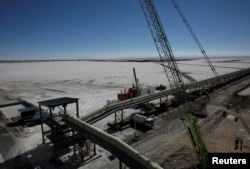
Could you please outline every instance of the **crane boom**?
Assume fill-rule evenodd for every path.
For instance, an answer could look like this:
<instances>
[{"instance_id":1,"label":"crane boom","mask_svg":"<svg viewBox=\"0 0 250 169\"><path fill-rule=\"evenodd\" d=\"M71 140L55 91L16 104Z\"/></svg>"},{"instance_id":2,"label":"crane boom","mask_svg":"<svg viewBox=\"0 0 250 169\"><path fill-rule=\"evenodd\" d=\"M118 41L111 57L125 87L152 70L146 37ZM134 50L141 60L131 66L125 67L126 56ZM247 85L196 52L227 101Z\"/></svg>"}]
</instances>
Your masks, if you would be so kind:
<instances>
[{"instance_id":1,"label":"crane boom","mask_svg":"<svg viewBox=\"0 0 250 169\"><path fill-rule=\"evenodd\" d=\"M182 19L187 28L190 33L192 37L196 43L200 50L207 62L215 76L216 77L218 77L218 74L212 63L206 53L200 42L197 37L193 30L189 24L187 20L182 12L179 7L175 0L171 0L173 4L173 5L176 9L178 13Z\"/></svg>"},{"instance_id":2,"label":"crane boom","mask_svg":"<svg viewBox=\"0 0 250 169\"><path fill-rule=\"evenodd\" d=\"M196 118L190 115L191 107L186 96L184 83L177 64L175 59L171 48L169 42L165 33L158 14L154 4L152 0L139 0L148 25L154 41L159 55L161 63L163 67L172 90L178 89L175 95L177 101L183 105L178 106L178 111L189 136L191 142L193 146L199 160L200 164L202 168L206 168L207 162L207 150L202 138L197 122Z\"/></svg>"},{"instance_id":3,"label":"crane boom","mask_svg":"<svg viewBox=\"0 0 250 169\"><path fill-rule=\"evenodd\" d=\"M141 3L145 17L146 17L152 35L160 57L163 66L167 76L168 77L171 88L176 86L181 87L182 78L179 73L179 69L175 61L175 59L171 48L166 35L163 28L154 5L152 1L141 1Z\"/></svg>"},{"instance_id":4,"label":"crane boom","mask_svg":"<svg viewBox=\"0 0 250 169\"><path fill-rule=\"evenodd\" d=\"M169 83L172 90L173 89L178 88L182 89L178 91L175 96L177 97L176 99L180 102L185 103L185 109L188 109L189 106L186 95L184 93L186 92L182 92L180 91L185 91L185 88L181 74L177 64L173 53L166 35L165 33L162 25L153 1L144 0L140 0L140 3L142 8L149 27L151 33L157 49L160 59L161 63L163 67ZM181 114L180 114L182 118L185 115Z\"/></svg>"}]
</instances>

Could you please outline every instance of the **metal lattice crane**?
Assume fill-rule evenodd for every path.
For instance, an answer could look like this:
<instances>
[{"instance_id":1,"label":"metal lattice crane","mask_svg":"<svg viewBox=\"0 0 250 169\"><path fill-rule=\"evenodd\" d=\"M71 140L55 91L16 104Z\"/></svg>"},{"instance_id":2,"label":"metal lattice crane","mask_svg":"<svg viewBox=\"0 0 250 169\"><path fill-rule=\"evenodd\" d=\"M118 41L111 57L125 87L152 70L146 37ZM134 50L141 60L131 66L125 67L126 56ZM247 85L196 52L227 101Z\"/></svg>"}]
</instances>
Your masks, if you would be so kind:
<instances>
[{"instance_id":1,"label":"metal lattice crane","mask_svg":"<svg viewBox=\"0 0 250 169\"><path fill-rule=\"evenodd\" d=\"M218 77L218 74L212 63L206 53L200 42L192 29L184 15L180 9L178 5L175 0L171 0L178 13L186 26L192 37L196 43L200 50L207 62L215 76L216 77Z\"/></svg>"},{"instance_id":2,"label":"metal lattice crane","mask_svg":"<svg viewBox=\"0 0 250 169\"><path fill-rule=\"evenodd\" d=\"M161 63L162 64L171 88L172 90L176 91L175 97L178 102L182 104L178 106L178 111L189 136L191 142L193 146L199 160L200 164L202 168L206 168L207 162L207 150L202 138L200 131L198 126L196 117L190 115L191 109L190 103L189 103L185 92L185 88L184 83L177 64L175 59L171 48L169 42L165 33L153 1L154 0L139 0L151 33L160 57Z\"/></svg>"}]
</instances>

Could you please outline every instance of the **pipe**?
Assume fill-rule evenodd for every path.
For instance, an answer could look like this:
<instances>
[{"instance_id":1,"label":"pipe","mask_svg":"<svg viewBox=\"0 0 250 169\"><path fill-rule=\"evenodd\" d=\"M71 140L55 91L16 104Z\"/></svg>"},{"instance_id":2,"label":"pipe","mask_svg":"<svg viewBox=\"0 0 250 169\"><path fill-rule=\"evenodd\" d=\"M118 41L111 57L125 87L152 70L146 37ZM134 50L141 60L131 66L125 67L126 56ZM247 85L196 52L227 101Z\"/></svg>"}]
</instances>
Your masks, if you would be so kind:
<instances>
[{"instance_id":1,"label":"pipe","mask_svg":"<svg viewBox=\"0 0 250 169\"><path fill-rule=\"evenodd\" d=\"M128 166L133 166L133 169L162 169L159 165L153 162L143 155L122 141L115 137L83 121L71 116L67 115L63 115L65 123L71 127L82 135L102 146L109 151L118 157L122 158L124 158L119 160L122 160Z\"/></svg>"}]
</instances>

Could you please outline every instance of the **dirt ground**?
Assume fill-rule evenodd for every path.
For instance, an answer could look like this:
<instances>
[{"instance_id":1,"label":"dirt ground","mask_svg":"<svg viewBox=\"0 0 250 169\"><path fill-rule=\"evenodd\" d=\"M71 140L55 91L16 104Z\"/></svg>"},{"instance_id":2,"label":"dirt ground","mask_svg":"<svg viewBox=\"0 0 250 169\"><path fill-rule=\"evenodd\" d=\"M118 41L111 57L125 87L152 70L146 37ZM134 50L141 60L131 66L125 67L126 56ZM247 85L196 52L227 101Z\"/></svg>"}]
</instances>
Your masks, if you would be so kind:
<instances>
[{"instance_id":1,"label":"dirt ground","mask_svg":"<svg viewBox=\"0 0 250 169\"><path fill-rule=\"evenodd\" d=\"M213 152L230 153L241 152L250 153L250 135L244 125L239 116L241 116L246 123L250 125L250 96L238 96L237 93L245 87L249 86L250 82L250 76L242 80L231 85L218 90L214 92L210 95L210 99L207 103L208 107L213 107L213 111L209 113L208 117L199 120L200 130L207 148L208 152ZM164 148L158 149L151 154L151 159L155 161L159 164L165 169L176 168L192 168L196 166L198 162L196 155L189 140L187 133L183 133L176 137L171 142L167 142L164 146ZM229 103L233 104L229 110L226 106ZM222 115L225 110L227 113L225 117ZM239 143L236 146L235 141L239 139ZM239 109L239 115L236 111L237 106Z\"/></svg>"}]
</instances>

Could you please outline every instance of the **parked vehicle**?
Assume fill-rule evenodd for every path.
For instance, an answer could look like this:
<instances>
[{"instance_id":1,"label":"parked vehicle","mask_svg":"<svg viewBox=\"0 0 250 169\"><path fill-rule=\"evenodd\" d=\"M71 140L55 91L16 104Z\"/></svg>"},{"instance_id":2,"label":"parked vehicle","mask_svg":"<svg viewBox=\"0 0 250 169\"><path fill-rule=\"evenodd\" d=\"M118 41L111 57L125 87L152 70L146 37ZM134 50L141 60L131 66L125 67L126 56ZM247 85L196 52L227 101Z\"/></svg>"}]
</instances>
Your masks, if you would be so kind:
<instances>
[{"instance_id":1,"label":"parked vehicle","mask_svg":"<svg viewBox=\"0 0 250 169\"><path fill-rule=\"evenodd\" d=\"M131 115L131 122L135 124L133 125L140 125L147 128L153 128L154 124L154 120L153 118L149 118L140 114L136 113L135 113Z\"/></svg>"}]
</instances>

